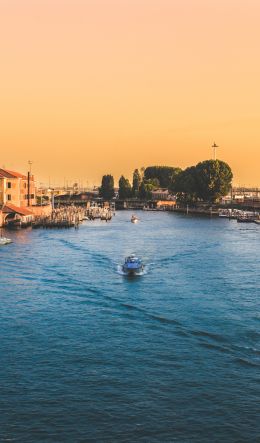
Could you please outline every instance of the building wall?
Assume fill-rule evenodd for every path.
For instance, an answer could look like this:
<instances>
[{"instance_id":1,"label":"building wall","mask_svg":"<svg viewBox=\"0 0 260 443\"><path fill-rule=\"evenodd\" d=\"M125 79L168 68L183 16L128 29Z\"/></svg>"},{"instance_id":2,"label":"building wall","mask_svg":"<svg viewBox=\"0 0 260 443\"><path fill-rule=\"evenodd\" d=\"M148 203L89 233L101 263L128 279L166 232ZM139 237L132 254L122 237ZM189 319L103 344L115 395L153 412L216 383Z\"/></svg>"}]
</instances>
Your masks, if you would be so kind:
<instances>
[{"instance_id":1,"label":"building wall","mask_svg":"<svg viewBox=\"0 0 260 443\"><path fill-rule=\"evenodd\" d=\"M164 200L160 200L162 201L157 201L157 205L158 209L160 207L172 207L176 205L176 202L174 201Z\"/></svg>"},{"instance_id":2,"label":"building wall","mask_svg":"<svg viewBox=\"0 0 260 443\"><path fill-rule=\"evenodd\" d=\"M10 203L16 206L21 207L27 207L28 203L28 198L27 200L28 192L28 181L24 178L17 177L13 178L0 178L0 205L4 205ZM30 182L30 205L34 205L36 203L35 188L35 184L34 179L35 178L31 177Z\"/></svg>"},{"instance_id":3,"label":"building wall","mask_svg":"<svg viewBox=\"0 0 260 443\"><path fill-rule=\"evenodd\" d=\"M20 188L20 206L23 207L27 207L28 205L28 179L21 179ZM31 176L29 184L30 188L30 206L36 204L36 190L34 178L35 177Z\"/></svg>"},{"instance_id":4,"label":"building wall","mask_svg":"<svg viewBox=\"0 0 260 443\"><path fill-rule=\"evenodd\" d=\"M2 211L0 209L0 227L2 227L4 223L4 219Z\"/></svg>"},{"instance_id":5,"label":"building wall","mask_svg":"<svg viewBox=\"0 0 260 443\"><path fill-rule=\"evenodd\" d=\"M1 207L4 203L4 194L5 184L5 180L4 178L0 178L0 205Z\"/></svg>"},{"instance_id":6,"label":"building wall","mask_svg":"<svg viewBox=\"0 0 260 443\"><path fill-rule=\"evenodd\" d=\"M14 204L12 205L20 206L20 179L14 178L5 178L4 195L4 204L9 203Z\"/></svg>"}]
</instances>

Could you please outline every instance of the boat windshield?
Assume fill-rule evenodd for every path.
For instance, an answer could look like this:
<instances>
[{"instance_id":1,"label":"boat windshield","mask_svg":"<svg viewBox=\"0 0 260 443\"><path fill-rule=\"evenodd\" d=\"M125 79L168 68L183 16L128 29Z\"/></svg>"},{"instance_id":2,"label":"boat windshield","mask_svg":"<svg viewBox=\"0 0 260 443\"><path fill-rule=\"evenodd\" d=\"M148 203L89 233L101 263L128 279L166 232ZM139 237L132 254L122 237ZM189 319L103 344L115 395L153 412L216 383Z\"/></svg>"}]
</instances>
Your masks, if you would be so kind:
<instances>
[{"instance_id":1,"label":"boat windshield","mask_svg":"<svg viewBox=\"0 0 260 443\"><path fill-rule=\"evenodd\" d=\"M125 259L126 264L128 262L138 262L141 260L139 259L134 255L131 255Z\"/></svg>"}]
</instances>

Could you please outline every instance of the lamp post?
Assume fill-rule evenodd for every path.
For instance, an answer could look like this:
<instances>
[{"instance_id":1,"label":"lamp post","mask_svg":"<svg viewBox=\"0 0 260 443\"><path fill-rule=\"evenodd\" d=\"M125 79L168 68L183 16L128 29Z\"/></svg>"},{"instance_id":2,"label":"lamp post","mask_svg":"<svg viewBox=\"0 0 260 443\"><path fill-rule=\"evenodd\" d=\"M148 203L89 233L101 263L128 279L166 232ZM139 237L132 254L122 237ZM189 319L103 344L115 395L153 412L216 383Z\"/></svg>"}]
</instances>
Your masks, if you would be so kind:
<instances>
[{"instance_id":1,"label":"lamp post","mask_svg":"<svg viewBox=\"0 0 260 443\"><path fill-rule=\"evenodd\" d=\"M218 145L216 145L215 141L213 145L212 144L213 152L213 159L216 160L216 150L218 147Z\"/></svg>"},{"instance_id":2,"label":"lamp post","mask_svg":"<svg viewBox=\"0 0 260 443\"><path fill-rule=\"evenodd\" d=\"M27 179L27 204L29 208L30 205L30 183L31 173L31 169L32 161L29 160L28 163L29 165L29 169Z\"/></svg>"}]
</instances>

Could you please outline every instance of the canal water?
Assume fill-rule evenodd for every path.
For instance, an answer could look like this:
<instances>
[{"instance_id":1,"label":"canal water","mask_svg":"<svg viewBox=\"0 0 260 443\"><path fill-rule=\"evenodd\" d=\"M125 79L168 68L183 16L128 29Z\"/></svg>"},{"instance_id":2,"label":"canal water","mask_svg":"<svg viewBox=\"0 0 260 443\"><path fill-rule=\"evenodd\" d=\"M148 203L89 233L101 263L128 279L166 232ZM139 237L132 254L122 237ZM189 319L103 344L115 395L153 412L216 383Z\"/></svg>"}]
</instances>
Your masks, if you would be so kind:
<instances>
[{"instance_id":1,"label":"canal water","mask_svg":"<svg viewBox=\"0 0 260 443\"><path fill-rule=\"evenodd\" d=\"M260 226L252 224L245 225L232 221L154 212L139 212L140 221L137 225L130 222L131 212L118 212L111 222L87 221L77 230L24 230L8 233L14 243L0 248L0 359L0 403L0 442L123 442L176 442L181 443L258 442L260 433L259 406L260 343ZM133 252L142 257L146 266L144 275L130 279L121 275L120 266L126 256Z\"/></svg>"}]
</instances>

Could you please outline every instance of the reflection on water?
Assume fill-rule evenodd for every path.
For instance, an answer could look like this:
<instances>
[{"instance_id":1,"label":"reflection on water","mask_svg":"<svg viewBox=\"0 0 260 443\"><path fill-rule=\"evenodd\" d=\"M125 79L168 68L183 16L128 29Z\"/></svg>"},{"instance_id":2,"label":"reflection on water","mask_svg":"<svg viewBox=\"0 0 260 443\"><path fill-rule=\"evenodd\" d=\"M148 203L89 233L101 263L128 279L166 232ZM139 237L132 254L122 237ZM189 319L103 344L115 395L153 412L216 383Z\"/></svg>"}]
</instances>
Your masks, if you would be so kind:
<instances>
[{"instance_id":1,"label":"reflection on water","mask_svg":"<svg viewBox=\"0 0 260 443\"><path fill-rule=\"evenodd\" d=\"M259 310L260 226L240 226L236 221L220 220L153 212L136 214L142 220L137 225L129 222L130 212L119 212L111 222L86 222L77 230L26 230L3 232L15 242L0 249L0 297L1 301L0 320L1 341L0 392L4 412L0 417L0 441L28 442L174 442L256 442L260 432L258 416L260 353ZM144 274L133 279L122 275L121 263L133 251L141 258L145 266Z\"/></svg>"}]
</instances>

